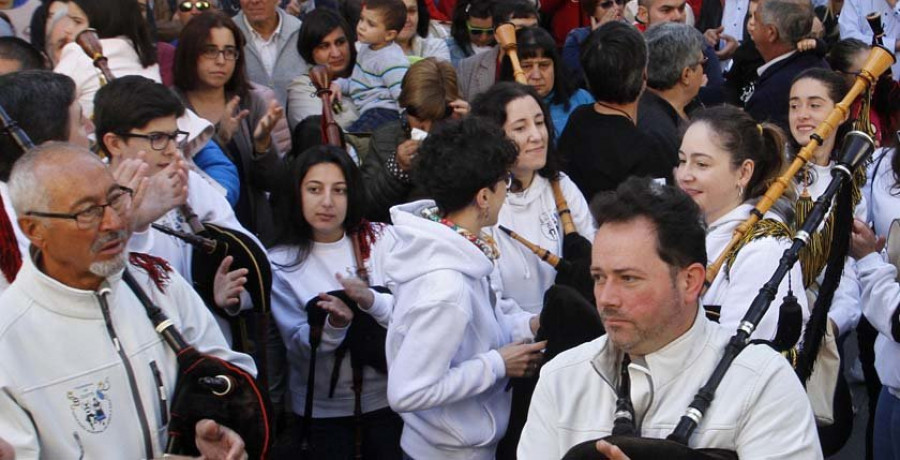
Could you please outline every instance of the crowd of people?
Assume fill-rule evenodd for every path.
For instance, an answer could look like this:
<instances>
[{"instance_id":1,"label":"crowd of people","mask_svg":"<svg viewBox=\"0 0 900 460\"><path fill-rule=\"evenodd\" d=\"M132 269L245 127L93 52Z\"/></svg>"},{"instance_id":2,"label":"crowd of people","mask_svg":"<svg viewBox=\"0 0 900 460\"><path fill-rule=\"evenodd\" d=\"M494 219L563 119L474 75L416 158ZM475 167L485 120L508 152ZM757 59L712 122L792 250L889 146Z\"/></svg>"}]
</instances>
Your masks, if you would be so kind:
<instances>
[{"instance_id":1,"label":"crowd of people","mask_svg":"<svg viewBox=\"0 0 900 460\"><path fill-rule=\"evenodd\" d=\"M866 424L866 439L854 458L900 459L900 235L900 83L900 65L890 59L900 47L900 7L895 0L543 0L0 0L0 458L156 458L171 454L205 458L438 459L675 458L671 449L637 457L633 438L663 449L691 448L687 458L825 458L843 449L856 422ZM847 381L865 385L869 418L856 417ZM846 150L867 145L872 157L853 171ZM711 393L700 391L723 360L730 364ZM802 226L819 202L828 206L814 230ZM659 443L687 420L694 428L671 444ZM859 352L847 363L850 336Z\"/></svg>"}]
</instances>

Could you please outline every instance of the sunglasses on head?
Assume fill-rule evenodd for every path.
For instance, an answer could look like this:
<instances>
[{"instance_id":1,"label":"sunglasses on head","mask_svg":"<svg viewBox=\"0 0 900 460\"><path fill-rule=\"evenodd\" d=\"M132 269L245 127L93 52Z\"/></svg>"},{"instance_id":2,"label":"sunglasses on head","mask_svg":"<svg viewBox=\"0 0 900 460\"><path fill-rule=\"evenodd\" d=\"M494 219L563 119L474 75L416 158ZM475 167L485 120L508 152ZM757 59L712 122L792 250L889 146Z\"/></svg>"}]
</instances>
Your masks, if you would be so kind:
<instances>
[{"instance_id":1,"label":"sunglasses on head","mask_svg":"<svg viewBox=\"0 0 900 460\"><path fill-rule=\"evenodd\" d=\"M493 27L488 28L484 28L474 27L467 23L467 27L468 31L471 35L485 35L483 34L491 35L495 32Z\"/></svg>"},{"instance_id":2,"label":"sunglasses on head","mask_svg":"<svg viewBox=\"0 0 900 460\"><path fill-rule=\"evenodd\" d=\"M179 10L182 12L190 12L194 7L199 11L204 11L210 9L211 5L209 1L184 1L179 4Z\"/></svg>"},{"instance_id":3,"label":"sunglasses on head","mask_svg":"<svg viewBox=\"0 0 900 460\"><path fill-rule=\"evenodd\" d=\"M605 0L607 1L600 2L598 6L602 7L600 8L606 9L610 8L615 4L619 5L620 6L624 5L626 2L625 0Z\"/></svg>"}]
</instances>

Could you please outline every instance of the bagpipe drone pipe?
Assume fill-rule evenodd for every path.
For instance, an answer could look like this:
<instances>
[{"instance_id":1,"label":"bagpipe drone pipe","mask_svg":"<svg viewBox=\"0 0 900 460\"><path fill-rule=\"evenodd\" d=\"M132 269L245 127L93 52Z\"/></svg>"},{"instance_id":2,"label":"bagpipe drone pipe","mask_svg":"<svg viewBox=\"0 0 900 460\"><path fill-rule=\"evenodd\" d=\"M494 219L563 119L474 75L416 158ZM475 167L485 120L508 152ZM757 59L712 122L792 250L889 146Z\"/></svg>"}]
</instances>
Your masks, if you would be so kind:
<instances>
[{"instance_id":1,"label":"bagpipe drone pipe","mask_svg":"<svg viewBox=\"0 0 900 460\"><path fill-rule=\"evenodd\" d=\"M816 230L825 218L837 195L838 219L847 219L852 213L850 198L854 170L865 162L874 149L874 142L866 133L852 131L844 140L840 158L832 173L833 177L826 190L818 199L810 215L794 237L791 247L785 251L775 272L760 290L741 322L736 333L729 341L720 360L709 378L699 390L673 432L665 439L640 438L633 426L634 414L628 413L630 404L621 402L630 399L630 395L620 387L613 435L603 439L617 446L633 460L665 458L725 459L738 457L736 452L720 449L694 449L689 447L689 441L694 431L701 423L716 395L716 391L733 362L745 347L751 343L750 337L774 299L779 286L798 259L800 250L808 243L810 234ZM822 291L807 326L795 369L800 380L805 384L812 372L825 332L828 308L842 270L849 240L849 224L836 236L836 240L842 240L831 252ZM596 439L573 446L563 458L567 460L600 459L606 458L595 450Z\"/></svg>"}]
</instances>

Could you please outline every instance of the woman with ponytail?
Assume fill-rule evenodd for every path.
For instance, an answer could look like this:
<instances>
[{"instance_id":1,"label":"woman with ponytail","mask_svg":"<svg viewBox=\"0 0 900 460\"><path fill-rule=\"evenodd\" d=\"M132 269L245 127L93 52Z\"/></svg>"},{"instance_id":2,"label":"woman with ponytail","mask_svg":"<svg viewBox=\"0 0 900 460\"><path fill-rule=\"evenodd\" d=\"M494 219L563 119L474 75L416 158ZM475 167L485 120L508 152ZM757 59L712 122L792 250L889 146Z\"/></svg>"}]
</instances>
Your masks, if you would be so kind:
<instances>
[{"instance_id":1,"label":"woman with ponytail","mask_svg":"<svg viewBox=\"0 0 900 460\"><path fill-rule=\"evenodd\" d=\"M772 124L758 124L742 110L728 105L703 110L695 115L683 138L675 175L678 184L700 207L708 227L706 241L708 260L716 260L725 249L736 227L748 218L756 203L786 164L782 151L786 140L781 131ZM790 207L780 200L729 254L725 263L701 299L709 317L728 327L736 329L758 291L774 272L782 254L791 244L791 234L788 226L789 212L778 210ZM801 268L797 263L777 290L776 298L779 302L791 289L798 298L804 325L809 316L806 299L803 293ZM760 322L752 337L758 339L772 340L777 330L779 310L776 306L768 310Z\"/></svg>"}]
</instances>

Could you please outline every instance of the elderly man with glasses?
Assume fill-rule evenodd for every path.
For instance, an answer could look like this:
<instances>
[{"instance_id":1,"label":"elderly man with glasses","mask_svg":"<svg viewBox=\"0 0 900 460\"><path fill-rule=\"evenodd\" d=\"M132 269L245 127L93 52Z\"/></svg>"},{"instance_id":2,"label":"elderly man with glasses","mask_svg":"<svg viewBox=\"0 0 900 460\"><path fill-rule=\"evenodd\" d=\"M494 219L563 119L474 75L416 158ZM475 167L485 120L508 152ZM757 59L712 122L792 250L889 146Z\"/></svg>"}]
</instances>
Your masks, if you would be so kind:
<instances>
[{"instance_id":1,"label":"elderly man with glasses","mask_svg":"<svg viewBox=\"0 0 900 460\"><path fill-rule=\"evenodd\" d=\"M0 299L0 432L21 458L160 458L166 445L169 402L173 396L178 367L176 357L156 332L134 289L122 281L125 269L142 289L184 334L186 340L198 350L219 357L255 375L256 370L251 357L231 351L202 301L186 282L163 261L144 254L127 253L133 191L118 184L105 164L88 150L68 144L52 143L28 151L15 165L9 181L10 193L20 227L31 243L31 251L15 281ZM218 444L229 453L216 458L246 458L239 435L221 428Z\"/></svg>"}]
</instances>

